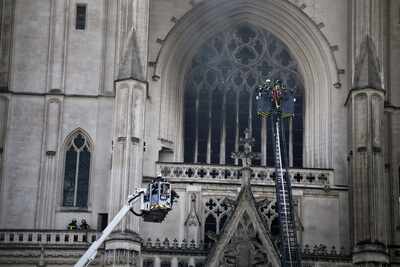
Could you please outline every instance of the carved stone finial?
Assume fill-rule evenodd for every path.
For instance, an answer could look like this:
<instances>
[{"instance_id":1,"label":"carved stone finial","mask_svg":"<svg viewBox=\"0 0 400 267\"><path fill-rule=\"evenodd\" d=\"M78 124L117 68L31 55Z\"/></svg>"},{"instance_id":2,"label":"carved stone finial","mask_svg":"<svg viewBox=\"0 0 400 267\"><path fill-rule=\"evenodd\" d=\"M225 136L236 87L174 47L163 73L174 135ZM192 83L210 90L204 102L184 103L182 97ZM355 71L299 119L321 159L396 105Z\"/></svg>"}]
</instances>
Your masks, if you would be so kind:
<instances>
[{"instance_id":1,"label":"carved stone finial","mask_svg":"<svg viewBox=\"0 0 400 267\"><path fill-rule=\"evenodd\" d=\"M252 159L259 158L259 153L252 152L252 145L255 141L255 139L251 137L251 132L247 129L245 129L244 133L245 137L244 138L240 138L239 143L240 147L244 148L243 149L232 153L232 158L241 160L243 168L242 171L242 186L244 186L250 184L251 170L250 168Z\"/></svg>"},{"instance_id":2,"label":"carved stone finial","mask_svg":"<svg viewBox=\"0 0 400 267\"><path fill-rule=\"evenodd\" d=\"M243 168L247 168L251 166L251 160L259 157L259 153L256 153L252 152L252 146L255 141L255 139L251 137L251 133L250 133L249 129L246 128L244 132L245 136L244 138L240 138L239 143L240 146L243 147L243 150L232 153L232 158L235 159L241 159Z\"/></svg>"}]
</instances>

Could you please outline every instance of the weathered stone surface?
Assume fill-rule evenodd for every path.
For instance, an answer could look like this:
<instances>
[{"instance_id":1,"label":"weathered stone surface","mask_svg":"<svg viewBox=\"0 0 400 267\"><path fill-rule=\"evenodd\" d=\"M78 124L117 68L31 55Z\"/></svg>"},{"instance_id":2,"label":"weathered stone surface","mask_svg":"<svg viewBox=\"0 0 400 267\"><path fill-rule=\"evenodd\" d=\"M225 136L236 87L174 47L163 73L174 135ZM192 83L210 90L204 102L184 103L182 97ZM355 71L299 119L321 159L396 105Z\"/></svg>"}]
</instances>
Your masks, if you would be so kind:
<instances>
[{"instance_id":1,"label":"weathered stone surface","mask_svg":"<svg viewBox=\"0 0 400 267\"><path fill-rule=\"evenodd\" d=\"M305 266L350 266L352 259L362 265L377 254L384 262L389 259L389 251L369 245L375 241L400 247L399 179L400 153L400 78L397 71L400 54L399 1L365 0L251 0L87 0L87 26L85 30L75 29L76 4L81 2L73 0L0 0L0 227L10 240L10 229L26 229L51 228L36 245L26 243L29 235L22 231L23 245L19 243L19 232L14 232L12 250L0 234L0 244L8 248L0 253L0 265L72 265L86 245L71 242L67 247L58 247L53 237L73 219L85 219L92 229L98 229L102 216L107 214L109 221L126 199L127 194L146 183L160 171L171 171L168 175L180 197L175 207L160 225L146 223L130 215L118 230L133 231L150 244L125 251L112 250L107 257L122 255L136 257L138 251L144 260L152 260L157 267L167 262L177 265L187 262L193 265L206 261L207 251L203 248L206 204L212 199L221 210L223 199L236 199L240 182L236 167L193 164L182 165L183 156L185 72L197 50L208 38L238 23L247 22L270 31L286 45L299 63L301 76L304 81L304 169L291 169L299 223L298 236L304 248ZM62 197L66 139L78 128L86 132L93 144L87 209L72 209L62 207ZM250 181L256 201L274 199L273 169L256 168ZM399 262L399 252L391 247L390 258ZM348 90L366 88L365 94ZM367 241L368 245L356 247L358 241ZM155 163L158 161L173 161L169 164ZM46 243L47 233L51 235L51 241ZM103 264L104 258L98 258L97 264ZM329 253L334 245L336 253Z\"/></svg>"}]
</instances>

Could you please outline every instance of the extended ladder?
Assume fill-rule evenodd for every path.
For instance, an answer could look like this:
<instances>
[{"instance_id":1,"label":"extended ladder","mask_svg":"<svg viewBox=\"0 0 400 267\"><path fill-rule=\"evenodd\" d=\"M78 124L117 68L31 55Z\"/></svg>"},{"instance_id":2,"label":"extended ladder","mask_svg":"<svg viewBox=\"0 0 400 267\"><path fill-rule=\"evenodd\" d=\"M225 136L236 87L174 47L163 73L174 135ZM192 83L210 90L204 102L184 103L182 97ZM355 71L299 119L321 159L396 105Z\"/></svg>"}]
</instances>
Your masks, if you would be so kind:
<instances>
[{"instance_id":1,"label":"extended ladder","mask_svg":"<svg viewBox=\"0 0 400 267\"><path fill-rule=\"evenodd\" d=\"M287 160L282 160L283 153L281 148L285 146L284 138L281 139L280 135L282 131L281 119L293 116L294 110L294 100L293 91L290 91L283 87L281 81L277 80L273 82L270 80L266 80L265 84L259 87L259 92L257 96L257 113L262 117L267 117L272 115L274 137L275 171L275 183L277 203L277 209L280 227L281 242L280 246L281 252L281 262L283 267L301 267L301 259L296 234L295 220L290 179L288 172L283 170L287 165Z\"/></svg>"},{"instance_id":2,"label":"extended ladder","mask_svg":"<svg viewBox=\"0 0 400 267\"><path fill-rule=\"evenodd\" d=\"M276 179L275 183L277 203L277 210L280 224L281 244L281 256L282 266L299 267L301 266L300 261L300 252L298 248L296 233L294 210L293 209L292 193L290 179L287 171L283 171L283 166L280 135L280 118L276 119L274 132L275 148L275 169Z\"/></svg>"}]
</instances>

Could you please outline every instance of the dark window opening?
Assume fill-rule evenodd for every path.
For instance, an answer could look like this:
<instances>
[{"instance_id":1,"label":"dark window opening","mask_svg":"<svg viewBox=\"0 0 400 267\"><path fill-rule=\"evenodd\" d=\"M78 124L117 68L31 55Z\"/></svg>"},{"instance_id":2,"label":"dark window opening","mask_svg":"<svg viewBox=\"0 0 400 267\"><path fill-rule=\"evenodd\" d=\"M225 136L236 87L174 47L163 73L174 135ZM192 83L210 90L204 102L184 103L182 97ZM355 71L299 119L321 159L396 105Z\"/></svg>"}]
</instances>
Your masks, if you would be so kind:
<instances>
[{"instance_id":1,"label":"dark window opening","mask_svg":"<svg viewBox=\"0 0 400 267\"><path fill-rule=\"evenodd\" d=\"M98 229L99 231L103 231L107 226L108 222L108 213L99 213L98 216Z\"/></svg>"},{"instance_id":2,"label":"dark window opening","mask_svg":"<svg viewBox=\"0 0 400 267\"><path fill-rule=\"evenodd\" d=\"M287 159L292 167L302 167L303 155L303 137L304 91L302 78L299 72L297 63L285 44L271 33L265 30L246 23L242 23L214 36L205 42L194 57L191 65L185 75L184 106L184 162L191 163L224 164L231 165L237 163L231 158L232 152L237 151L239 139L244 136L244 131L247 127L255 139L253 151L264 153L261 159L253 160L253 165L258 166L263 165L274 166L273 126L270 118L263 121L256 113L255 95L257 86L261 84L267 78L282 80L287 87L295 92L296 99L294 116L290 122L285 122L284 138L286 142L285 149L290 154Z\"/></svg>"},{"instance_id":3,"label":"dark window opening","mask_svg":"<svg viewBox=\"0 0 400 267\"><path fill-rule=\"evenodd\" d=\"M147 259L143 261L143 267L153 267L154 265L154 261L150 259Z\"/></svg>"},{"instance_id":4,"label":"dark window opening","mask_svg":"<svg viewBox=\"0 0 400 267\"><path fill-rule=\"evenodd\" d=\"M208 236L217 233L217 222L215 217L211 214L209 214L206 219L205 222L205 228L204 226L205 235L204 244L205 242L206 246L211 244L214 241Z\"/></svg>"},{"instance_id":5,"label":"dark window opening","mask_svg":"<svg viewBox=\"0 0 400 267\"><path fill-rule=\"evenodd\" d=\"M76 9L76 23L75 25L77 30L85 30L86 28L86 19L87 5L85 4L77 4Z\"/></svg>"},{"instance_id":6,"label":"dark window opening","mask_svg":"<svg viewBox=\"0 0 400 267\"><path fill-rule=\"evenodd\" d=\"M219 233L220 233L222 232L226 222L228 218L227 215L223 215L220 219L219 224Z\"/></svg>"}]
</instances>

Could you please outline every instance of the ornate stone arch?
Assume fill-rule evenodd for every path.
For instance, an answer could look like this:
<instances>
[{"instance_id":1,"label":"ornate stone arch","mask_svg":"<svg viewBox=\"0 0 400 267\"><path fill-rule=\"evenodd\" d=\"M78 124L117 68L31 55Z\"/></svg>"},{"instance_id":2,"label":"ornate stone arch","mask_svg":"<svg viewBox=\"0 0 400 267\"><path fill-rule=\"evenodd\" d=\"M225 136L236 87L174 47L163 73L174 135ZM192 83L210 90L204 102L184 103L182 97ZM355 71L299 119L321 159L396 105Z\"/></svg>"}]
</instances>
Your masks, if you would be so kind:
<instances>
[{"instance_id":1,"label":"ornate stone arch","mask_svg":"<svg viewBox=\"0 0 400 267\"><path fill-rule=\"evenodd\" d=\"M153 80L158 80L161 95L159 135L160 139L173 142L174 160L182 161L183 155L183 128L182 123L183 113L183 83L185 70L188 66L197 50L205 40L235 24L246 22L267 30L279 38L286 44L299 64L299 71L304 78L306 114L305 112L304 153L303 159L305 167L331 167L332 163L332 112L331 107L334 84L339 82L336 62L327 40L312 20L297 7L288 1L274 0L255 0L251 1L241 0L211 0L200 3L184 16L168 34L158 55L153 75Z\"/></svg>"}]
</instances>

